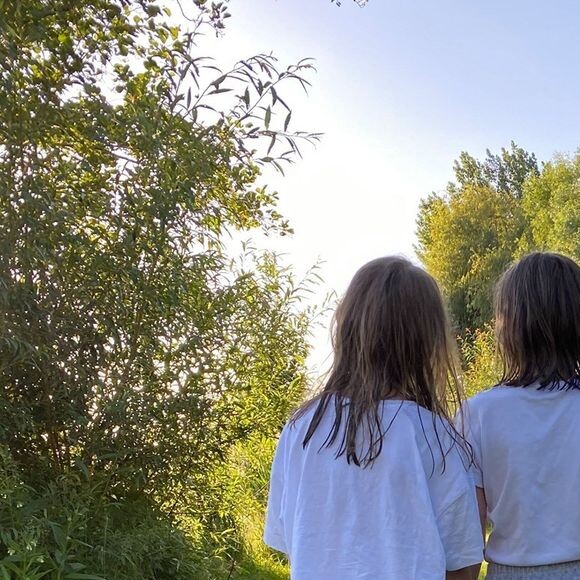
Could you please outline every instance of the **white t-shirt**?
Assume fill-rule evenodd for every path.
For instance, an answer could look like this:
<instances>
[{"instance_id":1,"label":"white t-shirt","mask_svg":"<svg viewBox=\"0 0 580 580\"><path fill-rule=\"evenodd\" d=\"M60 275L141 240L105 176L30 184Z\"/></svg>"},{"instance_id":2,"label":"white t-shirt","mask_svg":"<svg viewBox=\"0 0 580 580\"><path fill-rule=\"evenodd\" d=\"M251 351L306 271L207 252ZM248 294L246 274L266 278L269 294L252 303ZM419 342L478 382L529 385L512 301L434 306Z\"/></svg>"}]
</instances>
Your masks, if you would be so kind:
<instances>
[{"instance_id":1,"label":"white t-shirt","mask_svg":"<svg viewBox=\"0 0 580 580\"><path fill-rule=\"evenodd\" d=\"M372 465L364 469L347 463L345 456L335 458L337 447L327 448L323 446L334 419L334 404L332 400L322 420L305 450L302 445L315 405L294 424L286 425L280 439L273 464L267 518L264 537L266 544L289 555L292 580L443 580L446 570L454 570L479 563L483 556L483 545L473 483L464 466L459 447L452 446L445 425L430 412L412 402L386 401L380 405L383 428L397 415L385 437L382 452ZM446 468L442 474L442 458L437 441L438 437L447 451Z\"/></svg>"},{"instance_id":2,"label":"white t-shirt","mask_svg":"<svg viewBox=\"0 0 580 580\"><path fill-rule=\"evenodd\" d=\"M465 405L466 434L473 447L477 467L473 470L476 486L484 488L488 509L488 518L494 525L486 549L486 559L503 565L522 566L547 565L580 559L580 391L537 390L536 386L520 387L498 386L472 397Z\"/></svg>"}]
</instances>

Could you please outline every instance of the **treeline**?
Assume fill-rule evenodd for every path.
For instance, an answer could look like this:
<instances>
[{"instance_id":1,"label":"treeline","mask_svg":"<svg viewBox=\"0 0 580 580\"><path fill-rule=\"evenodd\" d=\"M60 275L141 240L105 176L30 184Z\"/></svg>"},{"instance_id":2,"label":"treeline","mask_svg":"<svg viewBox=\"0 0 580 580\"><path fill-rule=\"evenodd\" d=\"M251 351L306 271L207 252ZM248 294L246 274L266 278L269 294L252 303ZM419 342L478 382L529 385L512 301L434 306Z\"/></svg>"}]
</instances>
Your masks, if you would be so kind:
<instances>
[{"instance_id":1,"label":"treeline","mask_svg":"<svg viewBox=\"0 0 580 580\"><path fill-rule=\"evenodd\" d=\"M0 518L0 579L231 579L259 565L260 548L248 559L265 495L272 439L305 389L309 311L299 303L303 288L272 254L245 248L241 256L231 255L226 246L230 231L256 230L283 236L290 228L276 210L276 194L261 185L260 170L265 164L280 169L296 155L300 142L317 136L292 131L290 106L283 97L286 84L307 85L308 61L282 68L273 56L258 55L240 62L230 71L221 71L198 44L205 34L220 33L229 14L225 3L171 3L184 12L177 20L164 3L148 0L6 0L0 3Z\"/></svg>"},{"instance_id":2,"label":"treeline","mask_svg":"<svg viewBox=\"0 0 580 580\"><path fill-rule=\"evenodd\" d=\"M580 155L560 156L540 165L534 155L513 143L496 155L488 151L485 159L479 160L464 152L454 164L455 181L449 184L443 193L433 193L422 203L418 218L418 237L417 254L431 273L440 281L448 298L453 319L463 347L467 384L469 392L493 385L497 377L491 325L493 289L496 281L510 263L529 251L544 250L563 253L575 259L580 259Z\"/></svg>"}]
</instances>

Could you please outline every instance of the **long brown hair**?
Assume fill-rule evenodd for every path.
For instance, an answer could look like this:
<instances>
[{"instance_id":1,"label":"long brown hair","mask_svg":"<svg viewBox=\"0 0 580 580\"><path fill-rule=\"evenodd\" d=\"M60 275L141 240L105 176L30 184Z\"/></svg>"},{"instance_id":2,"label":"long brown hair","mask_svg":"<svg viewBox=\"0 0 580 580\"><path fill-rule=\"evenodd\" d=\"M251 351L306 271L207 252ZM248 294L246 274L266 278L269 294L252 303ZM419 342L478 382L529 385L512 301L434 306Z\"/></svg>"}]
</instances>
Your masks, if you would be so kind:
<instances>
[{"instance_id":1,"label":"long brown hair","mask_svg":"<svg viewBox=\"0 0 580 580\"><path fill-rule=\"evenodd\" d=\"M451 334L446 311L437 283L427 272L401 257L383 257L367 263L356 273L336 311L333 323L333 365L322 392L302 406L295 418L317 405L303 442L306 447L332 401L335 414L334 424L323 446L332 447L342 431L342 437L336 456L346 456L347 462L365 466L371 464L381 453L385 431L379 413L379 403L387 399L411 400L433 412L434 418L441 417L456 440L461 437L452 425L451 418L461 400L461 390L458 378L456 346ZM361 451L356 438L362 439L369 444Z\"/></svg>"},{"instance_id":2,"label":"long brown hair","mask_svg":"<svg viewBox=\"0 0 580 580\"><path fill-rule=\"evenodd\" d=\"M502 383L512 386L524 386L539 382L540 387L557 388L579 388L580 362L580 268L573 260L565 256L553 253L536 252L526 256L507 270L497 284L495 298L496 333L499 353L503 361Z\"/></svg>"}]
</instances>

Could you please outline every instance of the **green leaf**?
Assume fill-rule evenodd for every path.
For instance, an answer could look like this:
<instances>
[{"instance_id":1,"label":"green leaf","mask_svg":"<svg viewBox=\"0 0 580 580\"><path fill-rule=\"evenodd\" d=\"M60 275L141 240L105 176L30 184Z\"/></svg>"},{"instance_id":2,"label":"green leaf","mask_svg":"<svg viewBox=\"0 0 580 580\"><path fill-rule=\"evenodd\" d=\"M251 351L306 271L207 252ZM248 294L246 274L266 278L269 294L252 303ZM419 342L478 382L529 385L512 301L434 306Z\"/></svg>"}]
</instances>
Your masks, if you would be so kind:
<instances>
[{"instance_id":1,"label":"green leaf","mask_svg":"<svg viewBox=\"0 0 580 580\"><path fill-rule=\"evenodd\" d=\"M91 574L72 572L74 573L68 573L63 577L68 580L107 580L100 576L95 575Z\"/></svg>"},{"instance_id":2,"label":"green leaf","mask_svg":"<svg viewBox=\"0 0 580 580\"><path fill-rule=\"evenodd\" d=\"M62 528L58 523L50 522L49 524L53 534L56 543L59 548L64 549L66 545L67 541L67 537Z\"/></svg>"}]
</instances>

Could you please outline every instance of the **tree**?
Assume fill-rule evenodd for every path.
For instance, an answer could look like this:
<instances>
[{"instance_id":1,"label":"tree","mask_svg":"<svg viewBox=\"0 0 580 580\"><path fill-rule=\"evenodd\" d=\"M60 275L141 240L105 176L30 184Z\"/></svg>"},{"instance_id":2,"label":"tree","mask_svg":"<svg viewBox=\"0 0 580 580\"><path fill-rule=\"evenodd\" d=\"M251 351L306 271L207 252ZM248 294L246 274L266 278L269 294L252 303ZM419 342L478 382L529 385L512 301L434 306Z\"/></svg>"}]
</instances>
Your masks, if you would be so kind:
<instances>
[{"instance_id":1,"label":"tree","mask_svg":"<svg viewBox=\"0 0 580 580\"><path fill-rule=\"evenodd\" d=\"M538 163L535 154L527 152L512 141L509 149L502 148L500 154L494 154L487 148L485 161L479 161L466 152L462 152L454 164L454 170L457 184L450 184L450 189L455 190L469 185L478 186L488 186L499 192L507 194L517 198L521 198L523 185L529 177L539 175Z\"/></svg>"},{"instance_id":2,"label":"tree","mask_svg":"<svg viewBox=\"0 0 580 580\"><path fill-rule=\"evenodd\" d=\"M525 180L538 174L536 157L511 143L511 150L502 149L501 155L493 155L488 150L486 159L482 162L463 152L454 165L457 183L450 183L445 194L432 194L421 204L417 222L417 254L427 268L440 282L449 299L451 313L460 332L478 329L491 318L491 294L496 280L513 258L526 225L520 201Z\"/></svg>"},{"instance_id":3,"label":"tree","mask_svg":"<svg viewBox=\"0 0 580 580\"><path fill-rule=\"evenodd\" d=\"M521 250L529 251L537 249L554 251L566 254L578 260L580 255L580 155L569 156L558 156L552 161L545 164L541 174L530 178L524 186L522 204L529 226Z\"/></svg>"},{"instance_id":4,"label":"tree","mask_svg":"<svg viewBox=\"0 0 580 580\"><path fill-rule=\"evenodd\" d=\"M299 305L300 288L272 255L248 251L241 260L230 257L223 242L228 230L259 228L277 235L290 230L276 209L276 194L259 185L260 167L268 164L280 170L297 154L300 141L316 139L316 135L290 131L291 109L283 98L284 85L295 82L307 88L308 60L283 69L272 55L258 55L239 62L228 72L200 53L198 42L208 26L221 30L228 13L225 4L197 2L198 8L180 6L191 25L187 30L174 25L167 7L152 0L3 0L0 18L0 371L0 447L3 453L5 482L16 482L8 495L29 494L0 508L0 571L10 577L32 578L30 570L71 579L79 570L112 578L192 578L194 564L183 561L188 539L210 537L226 516L206 493L215 467L227 460L230 448L252 436L274 434L305 387L308 315ZM39 531L31 545L27 530ZM130 555L115 554L125 544Z\"/></svg>"},{"instance_id":5,"label":"tree","mask_svg":"<svg viewBox=\"0 0 580 580\"><path fill-rule=\"evenodd\" d=\"M487 187L468 186L446 199L433 195L421 205L418 221L418 255L426 267L440 282L448 298L450 310L455 324L461 333L466 329L475 330L491 319L491 298L493 285L506 266L512 260L514 248L521 234L523 224L520 210L514 199Z\"/></svg>"}]
</instances>

